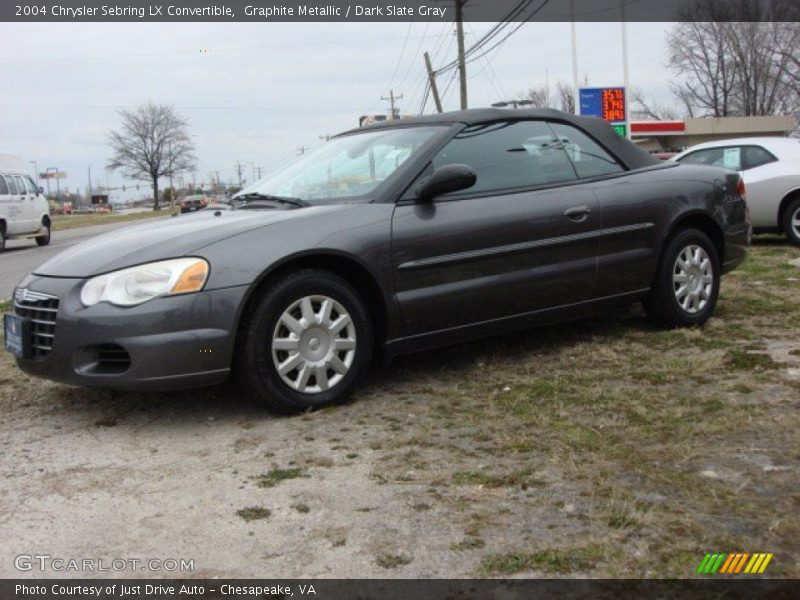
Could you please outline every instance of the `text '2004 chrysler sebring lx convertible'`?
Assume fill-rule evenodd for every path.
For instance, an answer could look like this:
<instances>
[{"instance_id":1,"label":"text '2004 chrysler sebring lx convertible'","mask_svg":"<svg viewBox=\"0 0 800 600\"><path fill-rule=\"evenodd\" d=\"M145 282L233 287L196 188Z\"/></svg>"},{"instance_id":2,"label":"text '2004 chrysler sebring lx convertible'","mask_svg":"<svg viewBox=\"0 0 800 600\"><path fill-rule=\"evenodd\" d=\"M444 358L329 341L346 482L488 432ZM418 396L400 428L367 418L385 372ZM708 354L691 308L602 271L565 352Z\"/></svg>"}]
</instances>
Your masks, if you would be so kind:
<instances>
[{"instance_id":1,"label":"text '2004 chrysler sebring lx convertible'","mask_svg":"<svg viewBox=\"0 0 800 600\"><path fill-rule=\"evenodd\" d=\"M366 372L373 359L518 329L536 323L572 318L612 306L643 301L650 316L667 326L702 325L714 310L722 274L743 261L750 238L749 218L740 176L720 168L662 162L641 151L600 120L570 116L556 111L486 109L399 120L342 134L288 168L253 184L239 194L237 211L209 211L128 227L78 245L49 260L20 282L14 297L14 314L5 316L6 345L25 372L72 384L130 389L175 389L218 383L233 373L251 395L286 413L341 400Z\"/></svg>"}]
</instances>

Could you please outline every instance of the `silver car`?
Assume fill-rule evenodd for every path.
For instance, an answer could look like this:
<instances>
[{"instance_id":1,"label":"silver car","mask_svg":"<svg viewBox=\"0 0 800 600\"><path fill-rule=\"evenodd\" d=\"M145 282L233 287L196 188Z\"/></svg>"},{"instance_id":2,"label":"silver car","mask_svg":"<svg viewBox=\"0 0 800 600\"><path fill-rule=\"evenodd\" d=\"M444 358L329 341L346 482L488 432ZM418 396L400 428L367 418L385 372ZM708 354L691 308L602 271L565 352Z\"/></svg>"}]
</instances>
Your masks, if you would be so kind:
<instances>
[{"instance_id":1,"label":"silver car","mask_svg":"<svg viewBox=\"0 0 800 600\"><path fill-rule=\"evenodd\" d=\"M745 183L752 224L755 232L783 232L793 244L800 245L800 139L783 137L754 137L709 142L694 146L677 155L672 159L679 162L723 167L740 172Z\"/></svg>"}]
</instances>

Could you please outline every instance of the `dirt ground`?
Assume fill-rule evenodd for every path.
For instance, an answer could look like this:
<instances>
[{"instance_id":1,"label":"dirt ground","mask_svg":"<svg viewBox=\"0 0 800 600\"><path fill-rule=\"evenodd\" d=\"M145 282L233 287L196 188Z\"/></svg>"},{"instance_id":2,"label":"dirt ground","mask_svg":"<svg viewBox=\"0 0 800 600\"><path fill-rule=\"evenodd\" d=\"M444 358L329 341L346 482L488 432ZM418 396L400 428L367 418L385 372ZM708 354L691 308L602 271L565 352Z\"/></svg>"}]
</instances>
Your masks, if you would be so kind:
<instances>
[{"instance_id":1,"label":"dirt ground","mask_svg":"<svg viewBox=\"0 0 800 600\"><path fill-rule=\"evenodd\" d=\"M91 391L31 379L20 373L6 353L0 359L0 540L0 576L81 576L79 572L17 572L13 558L21 554L43 554L68 559L194 559L194 572L118 572L116 576L261 577L409 577L544 576L643 577L692 576L706 552L774 552L767 574L777 577L800 577L800 250L769 237L758 242L744 267L725 278L717 314L703 329L664 331L649 325L639 310L405 357L378 374L345 406L289 418L276 418L226 387L163 396Z\"/></svg>"}]
</instances>

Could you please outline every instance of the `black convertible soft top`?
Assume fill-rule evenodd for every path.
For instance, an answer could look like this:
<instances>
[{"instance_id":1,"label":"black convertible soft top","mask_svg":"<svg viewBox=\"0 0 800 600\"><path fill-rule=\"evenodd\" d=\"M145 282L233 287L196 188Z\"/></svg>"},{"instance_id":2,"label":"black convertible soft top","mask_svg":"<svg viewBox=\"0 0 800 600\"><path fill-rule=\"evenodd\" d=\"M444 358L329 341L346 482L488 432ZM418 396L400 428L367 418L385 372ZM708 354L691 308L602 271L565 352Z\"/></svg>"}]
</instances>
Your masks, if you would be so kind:
<instances>
[{"instance_id":1,"label":"black convertible soft top","mask_svg":"<svg viewBox=\"0 0 800 600\"><path fill-rule=\"evenodd\" d=\"M350 130L346 133L390 127L398 127L428 124L447 124L462 123L468 125L522 119L536 119L561 122L575 126L587 133L615 155L628 169L637 169L662 164L662 161L642 150L630 141L619 136L607 122L599 118L578 116L551 109L516 109L482 108L427 115L381 122L359 129Z\"/></svg>"}]
</instances>

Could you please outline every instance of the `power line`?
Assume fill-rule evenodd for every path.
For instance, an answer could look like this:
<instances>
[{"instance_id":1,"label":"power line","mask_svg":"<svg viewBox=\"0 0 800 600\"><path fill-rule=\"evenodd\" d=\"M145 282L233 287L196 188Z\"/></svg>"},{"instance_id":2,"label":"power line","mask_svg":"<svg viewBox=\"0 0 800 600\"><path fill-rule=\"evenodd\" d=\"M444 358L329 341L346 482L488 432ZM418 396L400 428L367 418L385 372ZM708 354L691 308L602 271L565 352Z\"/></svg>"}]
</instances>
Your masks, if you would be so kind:
<instances>
[{"instance_id":1,"label":"power line","mask_svg":"<svg viewBox=\"0 0 800 600\"><path fill-rule=\"evenodd\" d=\"M448 38L450 34L450 23L445 23L444 28L440 36L439 40L438 45L432 56L433 61L437 60L442 49L445 48L445 43Z\"/></svg>"},{"instance_id":2,"label":"power line","mask_svg":"<svg viewBox=\"0 0 800 600\"><path fill-rule=\"evenodd\" d=\"M426 81L425 88L421 105L418 114L423 116L430 91L430 85L428 81Z\"/></svg>"},{"instance_id":3,"label":"power line","mask_svg":"<svg viewBox=\"0 0 800 600\"><path fill-rule=\"evenodd\" d=\"M500 97L507 97L508 95L503 88L502 84L492 66L490 58L484 57L484 66L476 76L488 72L488 79L494 90L498 93ZM472 28L471 25L467 24L471 35L476 37Z\"/></svg>"},{"instance_id":4,"label":"power line","mask_svg":"<svg viewBox=\"0 0 800 600\"><path fill-rule=\"evenodd\" d=\"M435 48L431 58L432 63L436 63L443 49L449 49L449 47L445 44L451 34L451 23L444 22L434 44ZM423 95L427 89L428 83L428 78L427 73L421 71L419 75L414 79L411 87L414 91L413 95L409 98L408 104L412 106L416 105L420 90L423 90ZM422 107L419 112L422 114Z\"/></svg>"},{"instance_id":5,"label":"power line","mask_svg":"<svg viewBox=\"0 0 800 600\"><path fill-rule=\"evenodd\" d=\"M424 43L427 38L427 33L431 22L427 21L420 41L415 51L412 55L407 69L403 77L398 84L397 87L401 88L407 80L414 66L418 66L418 59Z\"/></svg>"},{"instance_id":6,"label":"power line","mask_svg":"<svg viewBox=\"0 0 800 600\"><path fill-rule=\"evenodd\" d=\"M476 56L471 56L468 62L472 62L490 53L501 45L506 41L540 11L548 4L550 0L543 0L543 2L524 20L518 23L516 27L499 41L487 50Z\"/></svg>"},{"instance_id":7,"label":"power line","mask_svg":"<svg viewBox=\"0 0 800 600\"><path fill-rule=\"evenodd\" d=\"M506 15L469 49L464 52L466 57L478 50L495 37L504 29L534 1L532 0L520 0ZM436 71L443 72L455 67L459 64L457 58Z\"/></svg>"},{"instance_id":8,"label":"power line","mask_svg":"<svg viewBox=\"0 0 800 600\"><path fill-rule=\"evenodd\" d=\"M401 51L394 69L392 74L390 78L389 87L391 88L393 85L401 63L406 50L408 40L411 29L414 21L410 21L407 28Z\"/></svg>"},{"instance_id":9,"label":"power line","mask_svg":"<svg viewBox=\"0 0 800 600\"><path fill-rule=\"evenodd\" d=\"M506 35L488 49L476 56L474 53L482 49L490 41L498 35L509 26L513 19L519 16L532 4L533 0L521 0L506 16L501 23L494 27L469 49L465 51L466 63L470 63L488 54L500 46L522 27L526 23L542 10L551 0L543 0L541 4L521 21ZM437 73L445 72L457 66L459 60L454 60L437 70Z\"/></svg>"},{"instance_id":10,"label":"power line","mask_svg":"<svg viewBox=\"0 0 800 600\"><path fill-rule=\"evenodd\" d=\"M457 77L458 71L454 69L450 79L447 84L441 96L441 99L443 103L446 99L447 94L451 86Z\"/></svg>"}]
</instances>

